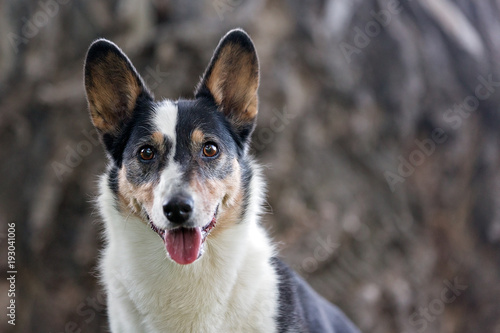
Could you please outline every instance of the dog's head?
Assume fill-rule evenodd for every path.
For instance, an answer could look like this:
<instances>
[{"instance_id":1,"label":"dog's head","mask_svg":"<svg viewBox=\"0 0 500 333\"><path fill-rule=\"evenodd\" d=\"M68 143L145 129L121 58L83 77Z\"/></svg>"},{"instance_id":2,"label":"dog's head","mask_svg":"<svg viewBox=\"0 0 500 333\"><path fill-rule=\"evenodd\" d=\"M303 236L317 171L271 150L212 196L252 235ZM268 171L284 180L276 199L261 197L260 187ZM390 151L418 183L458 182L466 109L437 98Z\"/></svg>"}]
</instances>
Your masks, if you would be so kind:
<instances>
[{"instance_id":1,"label":"dog's head","mask_svg":"<svg viewBox=\"0 0 500 333\"><path fill-rule=\"evenodd\" d=\"M97 40L90 46L85 63L85 85L92 122L98 131L111 162L108 178L109 184L115 194L117 205L124 215L134 214L139 217L161 236L171 259L180 264L190 264L200 257L206 237L212 231L211 238L240 219L244 209L249 179L246 157L251 134L254 128L258 109L259 66L254 46L250 38L244 31L238 29L231 31L222 38L196 90L194 100L155 101L140 76L124 53L114 44L106 40Z\"/></svg>"}]
</instances>

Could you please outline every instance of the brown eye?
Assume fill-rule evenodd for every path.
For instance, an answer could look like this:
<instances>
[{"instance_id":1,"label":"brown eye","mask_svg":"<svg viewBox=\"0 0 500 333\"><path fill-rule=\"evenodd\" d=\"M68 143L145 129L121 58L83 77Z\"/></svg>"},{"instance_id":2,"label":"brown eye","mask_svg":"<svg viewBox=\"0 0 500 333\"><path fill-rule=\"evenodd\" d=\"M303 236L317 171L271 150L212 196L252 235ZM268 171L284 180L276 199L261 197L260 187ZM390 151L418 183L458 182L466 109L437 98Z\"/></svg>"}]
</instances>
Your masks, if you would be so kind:
<instances>
[{"instance_id":1,"label":"brown eye","mask_svg":"<svg viewBox=\"0 0 500 333\"><path fill-rule=\"evenodd\" d=\"M213 157L217 155L218 151L218 149L216 145L212 143L206 143L203 148L203 152L204 156L209 157Z\"/></svg>"},{"instance_id":2,"label":"brown eye","mask_svg":"<svg viewBox=\"0 0 500 333\"><path fill-rule=\"evenodd\" d=\"M142 160L147 160L145 161L151 160L154 156L154 152L153 148L149 146L144 146L146 147L141 148L139 155Z\"/></svg>"}]
</instances>

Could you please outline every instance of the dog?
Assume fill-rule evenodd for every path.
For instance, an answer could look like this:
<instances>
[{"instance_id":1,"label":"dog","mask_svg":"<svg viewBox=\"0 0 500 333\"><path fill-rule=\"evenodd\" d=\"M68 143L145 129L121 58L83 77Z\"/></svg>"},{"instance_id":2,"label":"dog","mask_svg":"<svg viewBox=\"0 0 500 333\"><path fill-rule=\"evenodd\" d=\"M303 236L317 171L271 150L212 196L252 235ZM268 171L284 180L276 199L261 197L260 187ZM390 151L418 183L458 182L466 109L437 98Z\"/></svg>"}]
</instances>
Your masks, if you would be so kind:
<instances>
[{"instance_id":1,"label":"dog","mask_svg":"<svg viewBox=\"0 0 500 333\"><path fill-rule=\"evenodd\" d=\"M249 153L251 135L255 127L258 110L259 62L253 42L243 30L236 29L229 32L221 39L195 91L194 99L156 101L127 56L112 42L101 38L92 43L87 53L84 69L85 88L91 118L109 159L107 171L100 179L98 205L104 221L105 245L99 267L102 281L107 293L107 304L110 328L114 333L197 332L267 332L359 332L341 311L314 292L303 280L276 257L276 250L260 222L265 191L261 170Z\"/></svg>"}]
</instances>

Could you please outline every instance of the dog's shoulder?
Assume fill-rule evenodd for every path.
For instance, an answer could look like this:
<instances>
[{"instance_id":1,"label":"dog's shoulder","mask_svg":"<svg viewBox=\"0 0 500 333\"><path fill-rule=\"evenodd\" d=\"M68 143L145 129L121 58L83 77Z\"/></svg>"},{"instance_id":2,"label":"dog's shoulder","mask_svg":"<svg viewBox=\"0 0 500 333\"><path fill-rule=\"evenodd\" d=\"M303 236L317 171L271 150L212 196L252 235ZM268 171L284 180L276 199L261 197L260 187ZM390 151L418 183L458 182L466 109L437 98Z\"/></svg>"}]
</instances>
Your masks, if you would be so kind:
<instances>
[{"instance_id":1,"label":"dog's shoulder","mask_svg":"<svg viewBox=\"0 0 500 333\"><path fill-rule=\"evenodd\" d=\"M275 270L278 277L279 308L277 320L278 330L280 332L343 333L358 333L358 330L347 317L343 314L341 310L327 301L319 295L297 274L278 258L274 257L271 260L272 265Z\"/></svg>"}]
</instances>

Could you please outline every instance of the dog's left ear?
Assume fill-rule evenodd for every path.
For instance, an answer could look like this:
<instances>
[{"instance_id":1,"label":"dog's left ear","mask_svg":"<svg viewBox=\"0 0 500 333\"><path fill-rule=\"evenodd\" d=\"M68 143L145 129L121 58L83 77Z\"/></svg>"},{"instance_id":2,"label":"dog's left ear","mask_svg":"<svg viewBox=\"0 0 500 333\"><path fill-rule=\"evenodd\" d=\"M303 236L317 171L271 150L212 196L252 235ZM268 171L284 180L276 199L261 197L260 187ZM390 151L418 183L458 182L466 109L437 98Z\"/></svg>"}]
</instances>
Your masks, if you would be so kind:
<instances>
[{"instance_id":1,"label":"dog's left ear","mask_svg":"<svg viewBox=\"0 0 500 333\"><path fill-rule=\"evenodd\" d=\"M248 142L255 125L256 118L258 111L258 100L257 91L259 84L259 66L258 59L253 42L247 34L241 29L235 29L227 33L220 41L195 93L196 98L204 96L211 97L233 126L244 143Z\"/></svg>"}]
</instances>

